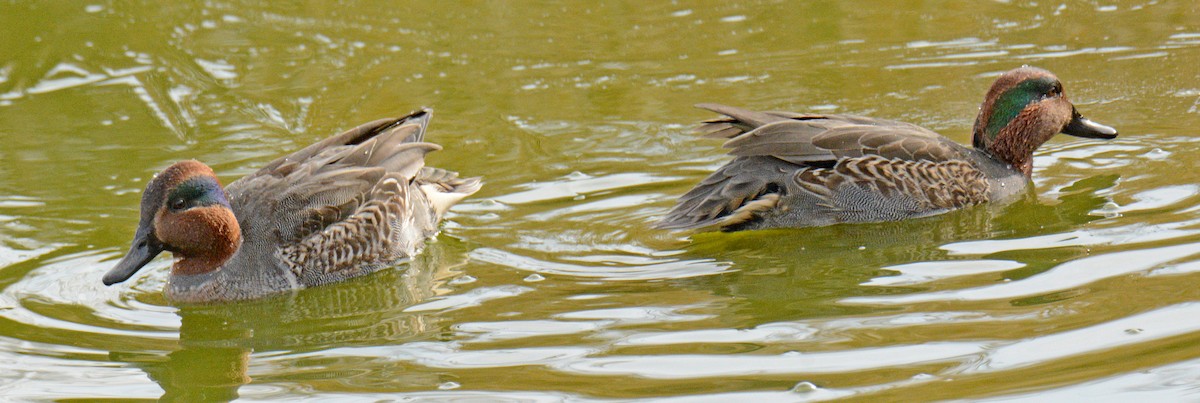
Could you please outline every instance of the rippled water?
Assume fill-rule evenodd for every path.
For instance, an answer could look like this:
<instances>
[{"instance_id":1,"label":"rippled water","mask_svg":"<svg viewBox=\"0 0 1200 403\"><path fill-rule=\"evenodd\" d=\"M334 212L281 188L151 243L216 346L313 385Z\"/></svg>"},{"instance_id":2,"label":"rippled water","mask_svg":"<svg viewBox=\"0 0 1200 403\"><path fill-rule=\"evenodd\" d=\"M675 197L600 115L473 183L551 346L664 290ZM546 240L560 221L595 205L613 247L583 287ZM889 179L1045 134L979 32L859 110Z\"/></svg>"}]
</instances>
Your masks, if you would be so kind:
<instances>
[{"instance_id":1,"label":"rippled water","mask_svg":"<svg viewBox=\"0 0 1200 403\"><path fill-rule=\"evenodd\" d=\"M0 392L6 399L151 398L270 400L292 398L566 401L672 397L691 401L1115 399L1194 400L1200 398L1200 185L1192 167L1200 158L1200 8L1194 1L954 2L887 1L869 2L614 2L561 5L536 2L283 3L268 5L213 1L186 4L37 2L0 4L0 169ZM441 236L412 264L340 284L249 303L172 307L161 294L169 261L160 258L130 282L105 288L99 280L128 247L146 179L173 161L194 157L211 165L227 183L286 152L371 119L398 115L424 105L437 110L429 138L445 146L429 163L487 179L482 191L453 210ZM727 160L718 142L694 138L688 130L711 114L691 108L695 102L720 102L752 108L853 113L913 121L965 143L981 96L997 73L1029 63L1057 72L1083 114L1121 130L1114 142L1059 137L1037 152L1034 196L1011 205L982 207L910 222L722 234L669 233L650 228L680 194Z\"/></svg>"}]
</instances>

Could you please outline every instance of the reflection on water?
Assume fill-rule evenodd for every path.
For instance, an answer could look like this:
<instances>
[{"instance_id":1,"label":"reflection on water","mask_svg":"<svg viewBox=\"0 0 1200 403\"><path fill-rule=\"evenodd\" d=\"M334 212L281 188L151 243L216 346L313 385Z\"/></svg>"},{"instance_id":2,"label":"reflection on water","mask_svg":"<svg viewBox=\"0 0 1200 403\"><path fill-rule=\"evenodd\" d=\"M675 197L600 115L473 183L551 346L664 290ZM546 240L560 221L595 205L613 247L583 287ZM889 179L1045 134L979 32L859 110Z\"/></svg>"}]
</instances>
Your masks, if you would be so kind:
<instances>
[{"instance_id":1,"label":"reflection on water","mask_svg":"<svg viewBox=\"0 0 1200 403\"><path fill-rule=\"evenodd\" d=\"M0 67L0 362L0 395L19 400L138 398L189 401L324 399L577 401L648 398L717 401L1032 399L1191 400L1200 370L1195 283L1200 267L1200 187L1191 173L1200 152L1194 127L1200 127L1200 21L1191 2L1120 1L1104 3L751 2L553 4L459 3L251 4L220 1L162 4L40 2L0 5L0 46L10 56ZM169 262L161 258L127 284L106 288L98 281L125 249L145 180L167 164L189 157L204 160L228 183L276 157L363 121L405 112L421 105L438 110L431 165L485 175L485 188L449 213L443 233L412 263L337 285L238 304L171 306L161 295ZM1055 138L1035 155L1034 191L1011 205L978 207L906 222L734 233L676 233L649 229L681 193L727 160L719 143L690 135L694 123L713 116L690 105L715 101L750 108L852 113L912 121L965 143L983 92L996 75L1023 63L1056 71L1074 104L1123 133L1113 142Z\"/></svg>"}]
</instances>

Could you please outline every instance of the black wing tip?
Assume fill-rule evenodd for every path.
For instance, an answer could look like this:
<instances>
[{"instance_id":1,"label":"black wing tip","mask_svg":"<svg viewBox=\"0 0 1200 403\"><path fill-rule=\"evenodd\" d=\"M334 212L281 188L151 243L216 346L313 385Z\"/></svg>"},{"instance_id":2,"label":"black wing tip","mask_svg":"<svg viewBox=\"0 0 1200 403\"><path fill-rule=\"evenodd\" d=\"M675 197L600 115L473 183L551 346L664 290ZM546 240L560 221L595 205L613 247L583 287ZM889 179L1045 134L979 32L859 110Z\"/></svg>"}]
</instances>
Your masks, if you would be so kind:
<instances>
[{"instance_id":1,"label":"black wing tip","mask_svg":"<svg viewBox=\"0 0 1200 403\"><path fill-rule=\"evenodd\" d=\"M695 107L713 112L728 117L726 118L717 118L705 123L727 123L741 128L746 131L774 122L788 119L788 117L783 115L766 112L762 112L726 105L714 103L702 103L694 105Z\"/></svg>"},{"instance_id":2,"label":"black wing tip","mask_svg":"<svg viewBox=\"0 0 1200 403\"><path fill-rule=\"evenodd\" d=\"M732 117L740 112L750 112L750 111L740 108L723 104L715 103L699 103L694 105L694 107L720 114Z\"/></svg>"},{"instance_id":3,"label":"black wing tip","mask_svg":"<svg viewBox=\"0 0 1200 403\"><path fill-rule=\"evenodd\" d=\"M416 110L397 120L412 120L425 119L427 120L432 117L433 109L429 107L423 106Z\"/></svg>"},{"instance_id":4,"label":"black wing tip","mask_svg":"<svg viewBox=\"0 0 1200 403\"><path fill-rule=\"evenodd\" d=\"M413 133L402 141L403 143L418 142L423 142L426 130L432 117L433 111L430 107L422 107L404 116L395 119L376 130L377 133L384 133L400 127L411 125L415 125L416 129Z\"/></svg>"},{"instance_id":5,"label":"black wing tip","mask_svg":"<svg viewBox=\"0 0 1200 403\"><path fill-rule=\"evenodd\" d=\"M394 122L388 126L393 127L406 124L416 124L422 127L427 126L430 119L432 118L433 110L429 108L423 107L399 118L394 119Z\"/></svg>"}]
</instances>

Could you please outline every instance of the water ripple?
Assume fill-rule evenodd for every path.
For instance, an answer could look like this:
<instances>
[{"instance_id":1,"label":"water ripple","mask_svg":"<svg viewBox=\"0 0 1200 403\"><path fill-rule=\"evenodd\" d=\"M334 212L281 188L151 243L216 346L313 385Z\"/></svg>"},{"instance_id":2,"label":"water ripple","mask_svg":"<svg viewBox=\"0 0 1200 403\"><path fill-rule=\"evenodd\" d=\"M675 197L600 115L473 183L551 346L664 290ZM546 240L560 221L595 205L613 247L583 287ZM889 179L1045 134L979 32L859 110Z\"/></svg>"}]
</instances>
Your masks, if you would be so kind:
<instances>
[{"instance_id":1,"label":"water ripple","mask_svg":"<svg viewBox=\"0 0 1200 403\"><path fill-rule=\"evenodd\" d=\"M850 304L875 304L896 305L943 301L974 301L996 299L1011 299L1021 297L1040 295L1084 286L1108 278L1146 271L1166 263L1194 255L1200 253L1200 244L1185 244L1183 245L1101 254L1076 260L1062 264L1048 271L1024 279L993 285L966 289L892 296L868 297L853 297L844 299L839 302Z\"/></svg>"}]
</instances>

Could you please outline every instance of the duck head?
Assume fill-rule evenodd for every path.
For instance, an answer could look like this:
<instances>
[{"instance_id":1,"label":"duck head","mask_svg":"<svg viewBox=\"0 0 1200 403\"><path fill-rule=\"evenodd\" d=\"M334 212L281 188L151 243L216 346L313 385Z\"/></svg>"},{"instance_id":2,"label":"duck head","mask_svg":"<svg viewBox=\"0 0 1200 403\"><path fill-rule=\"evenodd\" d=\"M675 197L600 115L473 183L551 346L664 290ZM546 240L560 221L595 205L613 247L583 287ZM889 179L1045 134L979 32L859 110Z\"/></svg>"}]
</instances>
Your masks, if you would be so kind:
<instances>
[{"instance_id":1,"label":"duck head","mask_svg":"<svg viewBox=\"0 0 1200 403\"><path fill-rule=\"evenodd\" d=\"M104 284L111 285L126 280L163 251L172 252L176 258L171 275L201 274L216 270L236 252L241 242L241 232L226 195L211 168L195 160L176 163L162 171L149 182L142 196L140 220L130 249L120 262L103 277Z\"/></svg>"},{"instance_id":2,"label":"duck head","mask_svg":"<svg viewBox=\"0 0 1200 403\"><path fill-rule=\"evenodd\" d=\"M1036 67L1024 66L1005 73L998 78L987 93L975 122L973 142L974 147L988 153L1030 176L1032 169L1032 152L1056 134L1061 133L1079 137L1109 139L1117 137L1117 131L1111 127L1090 121L1082 116L1064 94L1062 85L1056 76L1050 72Z\"/></svg>"}]
</instances>

